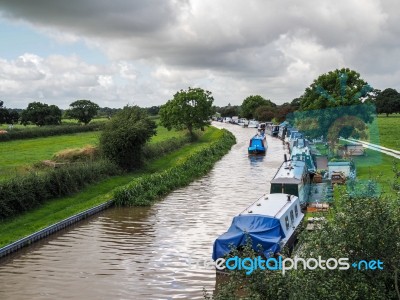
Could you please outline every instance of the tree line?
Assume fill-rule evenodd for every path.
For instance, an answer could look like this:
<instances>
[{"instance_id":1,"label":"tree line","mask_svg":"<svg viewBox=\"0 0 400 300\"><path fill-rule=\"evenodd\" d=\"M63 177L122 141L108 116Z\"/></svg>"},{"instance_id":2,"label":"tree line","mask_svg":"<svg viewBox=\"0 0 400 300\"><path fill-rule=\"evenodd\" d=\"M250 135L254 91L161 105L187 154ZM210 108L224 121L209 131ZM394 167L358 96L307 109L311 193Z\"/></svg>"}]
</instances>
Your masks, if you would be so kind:
<instances>
[{"instance_id":1,"label":"tree line","mask_svg":"<svg viewBox=\"0 0 400 300\"><path fill-rule=\"evenodd\" d=\"M110 118L118 112L122 110L121 108L100 107L95 103L89 100L76 100L70 104L69 109L65 110L61 110L57 105L51 105L36 101L29 103L26 109L12 109L4 107L4 101L0 101L0 124L9 124L11 125L19 123L23 125L33 124L38 126L51 125L60 125L62 118L73 119L77 120L78 122L86 125L91 122L92 119L96 117L103 118ZM152 106L145 109L149 115L158 115L161 106Z\"/></svg>"}]
</instances>

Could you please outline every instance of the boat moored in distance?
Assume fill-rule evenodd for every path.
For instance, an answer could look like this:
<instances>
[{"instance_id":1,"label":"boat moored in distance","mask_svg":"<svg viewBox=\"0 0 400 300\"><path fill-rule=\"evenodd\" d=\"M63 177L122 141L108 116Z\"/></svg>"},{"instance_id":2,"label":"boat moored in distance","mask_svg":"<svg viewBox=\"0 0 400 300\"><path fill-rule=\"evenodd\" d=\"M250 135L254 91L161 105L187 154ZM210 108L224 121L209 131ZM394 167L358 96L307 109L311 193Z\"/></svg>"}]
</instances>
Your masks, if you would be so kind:
<instances>
[{"instance_id":1,"label":"boat moored in distance","mask_svg":"<svg viewBox=\"0 0 400 300\"><path fill-rule=\"evenodd\" d=\"M265 130L265 132L269 135L274 136L278 136L279 131L279 127L281 126L274 124L267 124Z\"/></svg>"},{"instance_id":2,"label":"boat moored in distance","mask_svg":"<svg viewBox=\"0 0 400 300\"><path fill-rule=\"evenodd\" d=\"M256 134L252 139L251 137L250 141L248 149L248 154L251 155L265 155L268 147L266 139L264 134Z\"/></svg>"},{"instance_id":3,"label":"boat moored in distance","mask_svg":"<svg viewBox=\"0 0 400 300\"><path fill-rule=\"evenodd\" d=\"M212 256L213 260L227 256L231 253L232 246L238 248L245 245L247 236L251 237L252 246L255 251L259 251L258 245L261 245L263 254L266 258L278 254L286 246L293 249L296 238L296 230L302 222L304 215L301 210L298 197L291 195L280 193L274 194L266 194L252 204L237 216L234 217L231 225L227 232L218 237L214 243Z\"/></svg>"},{"instance_id":4,"label":"boat moored in distance","mask_svg":"<svg viewBox=\"0 0 400 300\"><path fill-rule=\"evenodd\" d=\"M259 122L255 120L249 120L248 127L249 128L258 128Z\"/></svg>"}]
</instances>

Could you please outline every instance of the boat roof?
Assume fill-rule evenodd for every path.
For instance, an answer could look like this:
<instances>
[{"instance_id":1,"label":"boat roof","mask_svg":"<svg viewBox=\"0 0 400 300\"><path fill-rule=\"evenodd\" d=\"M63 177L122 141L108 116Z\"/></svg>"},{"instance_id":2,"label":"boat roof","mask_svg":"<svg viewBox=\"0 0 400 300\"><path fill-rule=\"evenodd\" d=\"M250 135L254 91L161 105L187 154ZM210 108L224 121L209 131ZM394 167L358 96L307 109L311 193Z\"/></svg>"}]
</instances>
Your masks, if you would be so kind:
<instances>
[{"instance_id":1,"label":"boat roof","mask_svg":"<svg viewBox=\"0 0 400 300\"><path fill-rule=\"evenodd\" d=\"M279 183L294 184L298 184L300 183L305 170L306 164L304 161L287 161L289 162L284 162L278 170L274 177L271 181L271 183Z\"/></svg>"},{"instance_id":2,"label":"boat roof","mask_svg":"<svg viewBox=\"0 0 400 300\"><path fill-rule=\"evenodd\" d=\"M291 195L283 194L279 193L277 194L267 194L263 196L243 211L240 215L263 215L278 219L280 219L284 213L296 204L298 197ZM288 201L288 196L289 196L291 201Z\"/></svg>"}]
</instances>

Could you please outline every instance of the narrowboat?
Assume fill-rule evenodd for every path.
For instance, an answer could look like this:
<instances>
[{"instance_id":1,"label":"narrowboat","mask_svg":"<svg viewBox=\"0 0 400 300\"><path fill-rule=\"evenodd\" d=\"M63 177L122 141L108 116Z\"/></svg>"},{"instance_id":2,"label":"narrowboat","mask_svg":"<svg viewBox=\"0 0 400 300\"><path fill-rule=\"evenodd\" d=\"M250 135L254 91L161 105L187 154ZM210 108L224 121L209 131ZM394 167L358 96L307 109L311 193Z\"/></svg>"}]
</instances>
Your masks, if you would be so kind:
<instances>
[{"instance_id":1,"label":"narrowboat","mask_svg":"<svg viewBox=\"0 0 400 300\"><path fill-rule=\"evenodd\" d=\"M287 160L285 154L285 160L280 167L271 182L270 193L284 193L294 195L298 197L301 204L304 205L308 202L309 193L310 189L310 177L307 169L307 165L304 160L300 160L295 157L291 160Z\"/></svg>"},{"instance_id":2,"label":"narrowboat","mask_svg":"<svg viewBox=\"0 0 400 300\"><path fill-rule=\"evenodd\" d=\"M296 238L296 230L302 222L304 215L301 210L299 198L293 195L281 193L266 194L253 203L238 215L233 218L231 225L227 232L218 237L214 242L212 258L215 260L228 256L231 252L232 246L239 249L246 244L246 236L250 237L253 249L258 252L261 249L257 246L261 244L263 256L270 257L278 254L286 246L293 249Z\"/></svg>"},{"instance_id":3,"label":"narrowboat","mask_svg":"<svg viewBox=\"0 0 400 300\"><path fill-rule=\"evenodd\" d=\"M258 134L251 138L250 141L248 149L248 154L251 155L265 155L268 145L267 147L267 142L265 138L265 135L262 134Z\"/></svg>"}]
</instances>

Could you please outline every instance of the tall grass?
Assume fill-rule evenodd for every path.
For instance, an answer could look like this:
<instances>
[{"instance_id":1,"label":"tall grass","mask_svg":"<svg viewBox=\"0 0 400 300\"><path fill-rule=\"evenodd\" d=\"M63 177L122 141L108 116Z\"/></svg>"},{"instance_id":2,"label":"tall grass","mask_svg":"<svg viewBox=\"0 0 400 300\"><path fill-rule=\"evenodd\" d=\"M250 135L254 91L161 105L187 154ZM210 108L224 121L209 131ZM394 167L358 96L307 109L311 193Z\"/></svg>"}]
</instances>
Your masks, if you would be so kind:
<instances>
[{"instance_id":1,"label":"tall grass","mask_svg":"<svg viewBox=\"0 0 400 300\"><path fill-rule=\"evenodd\" d=\"M187 185L195 179L205 175L220 158L227 153L233 144L235 144L235 138L230 132L223 130L221 136L207 147L202 148L191 155L186 159L175 166L163 171L149 175L144 176L134 180L126 186L116 190L114 196L115 204L119 206L146 206L150 205L156 200L167 194L173 190Z\"/></svg>"}]
</instances>

